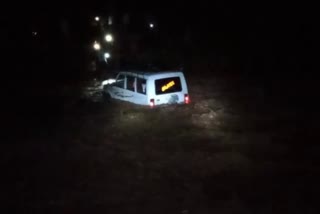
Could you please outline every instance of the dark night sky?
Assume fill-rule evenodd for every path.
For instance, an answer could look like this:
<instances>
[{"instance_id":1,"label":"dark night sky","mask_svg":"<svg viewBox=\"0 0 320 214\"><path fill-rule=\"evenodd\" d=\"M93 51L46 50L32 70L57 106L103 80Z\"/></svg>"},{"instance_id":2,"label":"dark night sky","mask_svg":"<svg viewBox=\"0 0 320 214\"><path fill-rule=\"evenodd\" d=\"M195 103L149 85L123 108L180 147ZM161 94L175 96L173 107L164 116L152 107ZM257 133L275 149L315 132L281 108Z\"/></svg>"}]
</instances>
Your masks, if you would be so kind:
<instances>
[{"instance_id":1,"label":"dark night sky","mask_svg":"<svg viewBox=\"0 0 320 214\"><path fill-rule=\"evenodd\" d=\"M269 1L255 3L252 1L233 1L227 0L211 1L210 3L177 1L151 1L147 2L127 1L110 1L95 0L86 2L78 1L64 2L60 1L42 2L32 2L19 3L19 7L13 3L7 10L4 20L10 23L8 26L16 31L23 31L25 27L42 26L46 28L53 25L63 18L71 21L74 25L85 26L88 19L95 14L105 14L112 11L115 15L128 12L137 16L155 15L163 26L170 28L179 25L195 28L195 31L214 32L218 30L226 32L236 32L242 34L248 32L260 33L259 31L271 34L275 32L285 33L300 28L308 28L309 25L313 25L315 18L311 5L291 2L285 3L277 2L273 3Z\"/></svg>"},{"instance_id":2,"label":"dark night sky","mask_svg":"<svg viewBox=\"0 0 320 214\"><path fill-rule=\"evenodd\" d=\"M162 35L172 36L188 30L193 37L192 44L201 46L208 51L218 47L224 52L228 52L236 56L239 61L244 54L253 55L273 54L275 58L289 58L288 54L294 55L292 59L303 57L311 53L315 37L314 33L316 24L315 11L311 5L291 2L283 3L278 2L262 1L257 2L221 0L203 3L199 1L195 2L175 1L166 2L162 1L150 1L145 3L133 1L102 1L95 0L84 2L80 1L66 2L58 1L44 2L40 3L35 1L20 3L18 7L16 3L11 3L3 15L5 23L4 27L6 31L4 41L9 41L4 44L5 49L11 51L16 60L15 54L24 45L33 45L31 31L36 30L45 37L43 44L59 49L58 44L65 44L61 35L61 24L64 20L68 23L72 37L74 43L83 43L87 41L90 35L89 22L96 15L104 15L111 12L117 16L127 12L133 15L136 19L148 16L154 16L159 24ZM11 47L12 42L16 47Z\"/></svg>"}]
</instances>

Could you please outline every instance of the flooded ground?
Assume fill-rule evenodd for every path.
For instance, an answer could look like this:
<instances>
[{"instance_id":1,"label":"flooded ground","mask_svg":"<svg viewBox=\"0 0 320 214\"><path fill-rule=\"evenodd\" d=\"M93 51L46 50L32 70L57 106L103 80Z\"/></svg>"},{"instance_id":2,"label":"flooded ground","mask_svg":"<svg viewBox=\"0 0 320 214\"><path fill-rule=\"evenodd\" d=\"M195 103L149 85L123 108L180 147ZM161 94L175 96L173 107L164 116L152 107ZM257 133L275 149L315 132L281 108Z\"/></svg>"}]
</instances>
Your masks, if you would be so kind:
<instances>
[{"instance_id":1,"label":"flooded ground","mask_svg":"<svg viewBox=\"0 0 320 214\"><path fill-rule=\"evenodd\" d=\"M320 146L311 142L316 133L309 127L304 126L307 121L295 111L280 105L268 97L265 92L256 85L235 76L217 75L194 75L186 74L192 104L187 105L163 107L152 109L114 100L107 103L102 100L98 90L99 82L92 81L80 86L67 86L56 96L39 95L39 103L51 111L40 112L42 108L31 104L27 114L16 112L14 122L8 125L16 129L6 139L6 143L2 145L1 165L4 170L3 194L6 208L21 213L191 213L318 213L319 209L317 202L320 186L318 181L320 164L318 156ZM21 102L28 106L28 102L37 100L22 98ZM81 93L75 92L80 88Z\"/></svg>"}]
</instances>

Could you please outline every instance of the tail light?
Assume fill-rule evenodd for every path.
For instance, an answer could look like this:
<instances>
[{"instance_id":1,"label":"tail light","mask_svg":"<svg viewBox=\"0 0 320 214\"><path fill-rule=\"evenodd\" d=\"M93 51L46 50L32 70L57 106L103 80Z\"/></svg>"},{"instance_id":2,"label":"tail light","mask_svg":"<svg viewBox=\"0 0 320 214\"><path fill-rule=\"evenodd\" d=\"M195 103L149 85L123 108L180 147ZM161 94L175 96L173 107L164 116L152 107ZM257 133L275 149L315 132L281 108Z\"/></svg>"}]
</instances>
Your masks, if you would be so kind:
<instances>
[{"instance_id":1,"label":"tail light","mask_svg":"<svg viewBox=\"0 0 320 214\"><path fill-rule=\"evenodd\" d=\"M188 94L185 94L184 96L184 100L185 104L189 104L190 103L190 99Z\"/></svg>"},{"instance_id":2,"label":"tail light","mask_svg":"<svg viewBox=\"0 0 320 214\"><path fill-rule=\"evenodd\" d=\"M150 107L154 107L155 106L155 102L154 99L150 99Z\"/></svg>"}]
</instances>

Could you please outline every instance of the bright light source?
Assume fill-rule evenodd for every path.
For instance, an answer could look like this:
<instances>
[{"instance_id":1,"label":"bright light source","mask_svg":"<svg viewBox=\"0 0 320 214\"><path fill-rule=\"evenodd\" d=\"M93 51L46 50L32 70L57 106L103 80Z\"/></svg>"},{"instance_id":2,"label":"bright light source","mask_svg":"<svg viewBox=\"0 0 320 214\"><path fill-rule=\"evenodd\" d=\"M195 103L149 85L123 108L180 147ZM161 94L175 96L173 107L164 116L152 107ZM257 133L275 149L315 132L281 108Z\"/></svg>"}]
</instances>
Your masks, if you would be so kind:
<instances>
[{"instance_id":1,"label":"bright light source","mask_svg":"<svg viewBox=\"0 0 320 214\"><path fill-rule=\"evenodd\" d=\"M113 38L111 34L107 34L105 37L105 40L108 42L112 42L113 40Z\"/></svg>"},{"instance_id":2,"label":"bright light source","mask_svg":"<svg viewBox=\"0 0 320 214\"><path fill-rule=\"evenodd\" d=\"M104 60L107 64L108 63L108 59L111 57L110 53L106 52L105 54L104 52Z\"/></svg>"},{"instance_id":3,"label":"bright light source","mask_svg":"<svg viewBox=\"0 0 320 214\"><path fill-rule=\"evenodd\" d=\"M104 54L104 58L107 59L111 57L111 55L107 52L105 53Z\"/></svg>"},{"instance_id":4,"label":"bright light source","mask_svg":"<svg viewBox=\"0 0 320 214\"><path fill-rule=\"evenodd\" d=\"M33 36L37 36L38 32L34 31L32 32Z\"/></svg>"},{"instance_id":5,"label":"bright light source","mask_svg":"<svg viewBox=\"0 0 320 214\"><path fill-rule=\"evenodd\" d=\"M107 79L109 80L105 80L102 82L102 86L114 83L117 81L114 79Z\"/></svg>"},{"instance_id":6,"label":"bright light source","mask_svg":"<svg viewBox=\"0 0 320 214\"><path fill-rule=\"evenodd\" d=\"M100 50L101 48L100 44L96 42L95 42L93 46L95 50Z\"/></svg>"},{"instance_id":7,"label":"bright light source","mask_svg":"<svg viewBox=\"0 0 320 214\"><path fill-rule=\"evenodd\" d=\"M149 26L150 28L154 28L154 24L152 23L150 23Z\"/></svg>"},{"instance_id":8,"label":"bright light source","mask_svg":"<svg viewBox=\"0 0 320 214\"><path fill-rule=\"evenodd\" d=\"M100 17L96 16L95 18L95 22L96 20L98 22L100 19Z\"/></svg>"}]
</instances>

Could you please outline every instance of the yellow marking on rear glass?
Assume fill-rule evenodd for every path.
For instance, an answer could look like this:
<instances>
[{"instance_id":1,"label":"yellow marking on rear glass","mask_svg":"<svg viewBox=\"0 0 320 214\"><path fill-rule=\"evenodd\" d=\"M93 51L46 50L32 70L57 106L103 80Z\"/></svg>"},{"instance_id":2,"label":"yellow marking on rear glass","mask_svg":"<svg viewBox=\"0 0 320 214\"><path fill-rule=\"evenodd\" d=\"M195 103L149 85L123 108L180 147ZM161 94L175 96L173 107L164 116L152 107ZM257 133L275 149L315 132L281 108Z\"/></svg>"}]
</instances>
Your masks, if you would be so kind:
<instances>
[{"instance_id":1,"label":"yellow marking on rear glass","mask_svg":"<svg viewBox=\"0 0 320 214\"><path fill-rule=\"evenodd\" d=\"M172 81L167 84L161 87L163 88L161 88L162 92L163 92L175 85L175 83L176 82Z\"/></svg>"}]
</instances>

